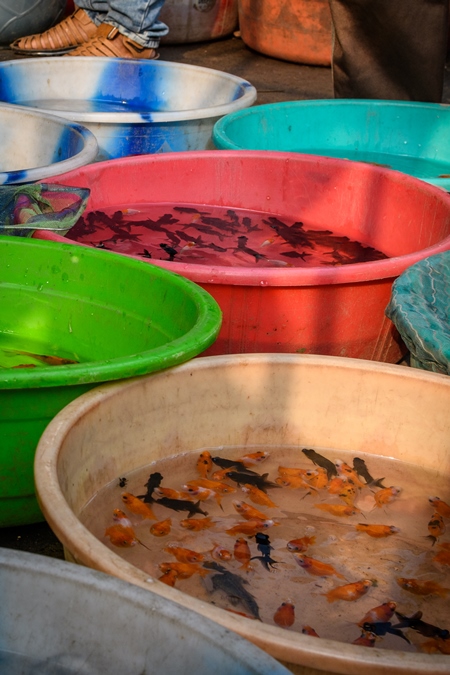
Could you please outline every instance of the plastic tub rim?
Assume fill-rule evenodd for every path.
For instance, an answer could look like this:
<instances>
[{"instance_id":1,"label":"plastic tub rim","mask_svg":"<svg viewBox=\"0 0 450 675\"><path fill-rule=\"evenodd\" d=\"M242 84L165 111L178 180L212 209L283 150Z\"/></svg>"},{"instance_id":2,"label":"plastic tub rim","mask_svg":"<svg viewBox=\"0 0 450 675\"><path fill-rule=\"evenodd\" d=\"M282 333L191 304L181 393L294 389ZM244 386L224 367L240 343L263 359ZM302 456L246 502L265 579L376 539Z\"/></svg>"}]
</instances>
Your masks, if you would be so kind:
<instances>
[{"instance_id":1,"label":"plastic tub rim","mask_svg":"<svg viewBox=\"0 0 450 675\"><path fill-rule=\"evenodd\" d=\"M169 69L174 67L186 71L204 72L206 74L215 75L219 79L232 82L243 91L243 95L228 103L203 108L160 112L135 113L131 112L73 112L62 110L51 110L62 119L74 120L78 123L105 124L130 124L169 123L225 116L233 112L252 105L257 99L257 90L251 83L244 79L230 73L200 66L158 60L150 62L152 67ZM97 57L83 56L77 57L77 61L101 65L110 65L111 61L110 57ZM24 64L26 69L28 63L36 64L36 60L31 58L8 62L9 67L14 68L14 64ZM62 59L66 62L66 57L45 57L39 59L39 63L50 64ZM24 106L19 101L17 106L47 114L47 109L38 107ZM127 63L133 63L145 67L146 62L138 59L125 59ZM0 62L0 72L3 67ZM124 59L116 59L120 61Z\"/></svg>"},{"instance_id":2,"label":"plastic tub rim","mask_svg":"<svg viewBox=\"0 0 450 675\"><path fill-rule=\"evenodd\" d=\"M0 184L11 184L17 182L11 180L15 174L20 174L24 173L26 182L33 182L40 181L79 168L94 161L98 153L98 143L96 137L90 130L75 122L61 118L61 117L43 110L34 109L26 106L12 104L0 101L0 113L4 110L8 112L18 113L32 117L38 120L44 119L51 122L56 125L61 127L61 131L65 130L69 130L75 135L79 136L83 142L83 146L82 150L70 158L47 165L43 165L38 167L18 169L17 170L0 172Z\"/></svg>"},{"instance_id":3,"label":"plastic tub rim","mask_svg":"<svg viewBox=\"0 0 450 675\"><path fill-rule=\"evenodd\" d=\"M98 360L47 368L29 369L9 369L0 371L0 390L27 389L66 386L83 384L98 383L142 375L144 369L145 374L179 363L181 359L192 358L212 344L220 328L221 310L212 296L190 280L160 268L148 268L151 276L166 278L173 286L177 286L181 289L189 288L189 295L198 310L198 316L194 327L179 337L164 345L165 352L164 359L159 355L160 347L112 359ZM38 240L34 240L36 247L51 249L56 245L63 251L67 250L69 255L77 250L72 245ZM141 262L128 256L119 263L129 267L141 267ZM21 246L20 237L3 236L0 241ZM105 256L116 255L112 252L92 250L94 257ZM186 338L197 340L194 346L186 348ZM91 370L95 366L95 375ZM72 297L69 292L66 297Z\"/></svg>"},{"instance_id":4,"label":"plastic tub rim","mask_svg":"<svg viewBox=\"0 0 450 675\"><path fill-rule=\"evenodd\" d=\"M156 580L112 551L84 527L68 505L57 480L57 456L54 450L64 439L74 425L89 411L115 395L117 389L132 388L136 380L131 378L125 382L107 384L88 392L66 406L48 425L37 446L34 465L36 492L39 505L53 531L63 544L76 558L77 562L91 566L100 565L109 574L117 576L119 570L125 575L134 577L134 583L144 588L156 587L159 594L183 605L187 596L193 610L223 625L224 611ZM448 657L444 655L398 652L349 644L321 638L321 669L343 675L357 675L360 662L364 662L371 675L384 675L393 670L392 654L400 655L399 662L395 664L395 675L448 675ZM413 387L415 381L441 381L442 385L450 383L447 376L385 363L377 363L360 359L301 354L243 354L202 357L178 366L174 373L187 370L200 370L233 360L233 364L244 366L249 363L285 363L292 366L304 362L321 368L329 366L346 370L362 369L368 374L375 369L388 374L399 373L411 379ZM286 660L286 654L292 647L291 641L287 638L285 629L258 623L258 630L262 635L261 639L252 639L253 643L267 651L276 658ZM298 644L302 646L302 666L317 668L317 638L298 634ZM233 630L245 636L252 620L233 614ZM85 550L79 543L83 538L89 542L89 559ZM40 496L42 487L47 496L45 505Z\"/></svg>"},{"instance_id":5,"label":"plastic tub rim","mask_svg":"<svg viewBox=\"0 0 450 675\"><path fill-rule=\"evenodd\" d=\"M371 262L357 263L333 267L286 268L274 267L259 268L255 265L250 267L213 266L172 262L169 267L164 265L164 261L152 260L151 264L181 274L187 274L193 282L223 285L228 284L247 286L276 287L311 286L346 284L394 278L400 274L408 267L424 258L450 249L450 234L439 242L428 247L412 253ZM256 150L198 150L179 153L163 153L151 156L152 162L182 162L201 157L206 161L211 158L221 161L240 158L267 159L289 162L304 161L311 163L319 161L322 165L339 168L349 163L349 160L325 157L304 153ZM412 176L401 172L360 162L352 161L353 166L364 172L389 176L398 183L419 188L423 191L433 194L450 203L450 195L441 189ZM106 170L119 162L126 170L127 164L146 163L145 156L120 158L94 164L100 170ZM66 242L70 241L57 235L52 237L55 241ZM75 245L84 245L80 242L71 241Z\"/></svg>"}]
</instances>

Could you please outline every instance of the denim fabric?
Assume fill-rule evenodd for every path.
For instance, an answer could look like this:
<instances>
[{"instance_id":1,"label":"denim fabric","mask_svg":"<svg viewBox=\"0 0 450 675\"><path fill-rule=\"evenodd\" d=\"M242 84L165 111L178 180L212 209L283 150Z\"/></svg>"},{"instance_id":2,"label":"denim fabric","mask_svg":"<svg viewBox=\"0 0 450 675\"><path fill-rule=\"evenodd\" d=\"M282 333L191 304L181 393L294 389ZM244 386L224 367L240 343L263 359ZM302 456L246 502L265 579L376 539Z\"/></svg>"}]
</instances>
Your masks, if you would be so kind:
<instances>
[{"instance_id":1,"label":"denim fabric","mask_svg":"<svg viewBox=\"0 0 450 675\"><path fill-rule=\"evenodd\" d=\"M118 28L120 32L144 47L158 48L160 38L166 35L170 29L157 19L165 0L77 0L76 5L84 10L95 24L107 23Z\"/></svg>"}]
</instances>

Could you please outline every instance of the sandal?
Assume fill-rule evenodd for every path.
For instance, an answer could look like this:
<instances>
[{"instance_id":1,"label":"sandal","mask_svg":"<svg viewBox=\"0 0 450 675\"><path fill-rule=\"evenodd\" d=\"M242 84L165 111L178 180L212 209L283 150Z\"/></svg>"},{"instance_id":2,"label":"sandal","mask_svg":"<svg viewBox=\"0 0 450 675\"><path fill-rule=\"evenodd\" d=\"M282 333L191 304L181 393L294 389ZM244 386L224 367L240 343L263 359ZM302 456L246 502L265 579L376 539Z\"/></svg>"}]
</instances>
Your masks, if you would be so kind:
<instances>
[{"instance_id":1,"label":"sandal","mask_svg":"<svg viewBox=\"0 0 450 675\"><path fill-rule=\"evenodd\" d=\"M78 8L75 12L56 25L45 32L20 38L14 41L10 46L13 51L19 54L42 55L58 55L65 54L88 40L96 34L97 28L95 24L89 17L83 9Z\"/></svg>"},{"instance_id":2,"label":"sandal","mask_svg":"<svg viewBox=\"0 0 450 675\"><path fill-rule=\"evenodd\" d=\"M105 23L100 25L97 29L96 34L87 41L74 50L69 53L68 56L93 56L112 57L132 59L156 59L160 57L154 48L147 48L137 43L121 33L117 28Z\"/></svg>"}]
</instances>

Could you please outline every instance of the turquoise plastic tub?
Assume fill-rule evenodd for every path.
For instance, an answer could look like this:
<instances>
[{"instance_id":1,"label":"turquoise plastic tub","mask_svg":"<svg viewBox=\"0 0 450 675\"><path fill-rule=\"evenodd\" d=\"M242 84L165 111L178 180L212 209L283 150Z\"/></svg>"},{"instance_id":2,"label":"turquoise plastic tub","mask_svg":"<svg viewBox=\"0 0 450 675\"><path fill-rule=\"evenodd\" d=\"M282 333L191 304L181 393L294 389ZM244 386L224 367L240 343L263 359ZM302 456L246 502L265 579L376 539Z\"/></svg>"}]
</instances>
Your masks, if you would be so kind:
<instances>
[{"instance_id":1,"label":"turquoise plastic tub","mask_svg":"<svg viewBox=\"0 0 450 675\"><path fill-rule=\"evenodd\" d=\"M213 141L218 149L242 149L298 152L372 163L403 172L450 191L450 107L446 105L409 102L362 100L312 100L279 103L257 106L228 114L216 123L213 130Z\"/></svg>"}]
</instances>

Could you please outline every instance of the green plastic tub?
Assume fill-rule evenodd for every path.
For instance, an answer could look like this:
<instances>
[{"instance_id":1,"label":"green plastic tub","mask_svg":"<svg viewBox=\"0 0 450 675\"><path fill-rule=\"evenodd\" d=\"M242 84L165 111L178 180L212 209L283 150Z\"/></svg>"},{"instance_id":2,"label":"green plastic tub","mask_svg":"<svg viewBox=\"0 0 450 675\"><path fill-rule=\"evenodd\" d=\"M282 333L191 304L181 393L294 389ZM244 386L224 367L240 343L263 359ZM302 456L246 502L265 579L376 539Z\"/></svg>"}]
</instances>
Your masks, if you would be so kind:
<instances>
[{"instance_id":1,"label":"green plastic tub","mask_svg":"<svg viewBox=\"0 0 450 675\"><path fill-rule=\"evenodd\" d=\"M450 191L450 106L441 104L394 101L354 100L327 100L294 101L256 106L228 114L215 123L213 131L213 142L218 149L239 150L264 150L296 152L372 163L403 172Z\"/></svg>"},{"instance_id":2,"label":"green plastic tub","mask_svg":"<svg viewBox=\"0 0 450 675\"><path fill-rule=\"evenodd\" d=\"M214 299L197 285L181 276L143 262L104 251L71 245L12 237L0 237L0 258L2 262L0 277L0 432L0 527L27 524L44 520L34 494L33 464L36 445L47 424L70 401L102 382L148 374L186 361L199 354L214 342L221 325L221 312ZM38 360L19 352L26 352L41 356L51 355L79 362L66 365L44 365ZM25 362L34 363L36 367L12 367Z\"/></svg>"}]
</instances>

